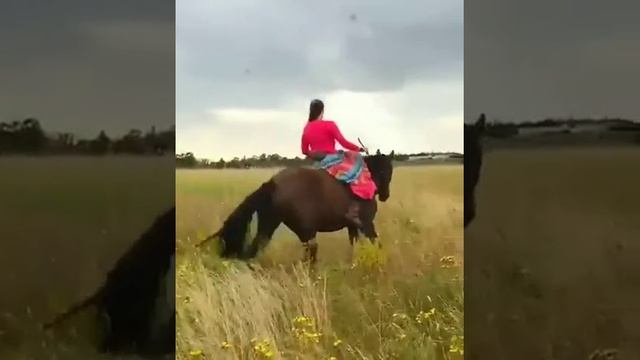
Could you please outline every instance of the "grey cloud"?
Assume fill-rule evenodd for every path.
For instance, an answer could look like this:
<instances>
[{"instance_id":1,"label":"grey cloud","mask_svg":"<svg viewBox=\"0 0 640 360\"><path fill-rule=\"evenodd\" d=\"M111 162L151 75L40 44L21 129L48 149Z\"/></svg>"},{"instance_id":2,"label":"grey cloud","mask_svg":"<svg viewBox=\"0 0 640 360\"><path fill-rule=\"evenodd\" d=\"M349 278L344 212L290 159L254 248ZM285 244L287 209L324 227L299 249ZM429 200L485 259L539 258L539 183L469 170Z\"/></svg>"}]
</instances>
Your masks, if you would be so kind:
<instances>
[{"instance_id":1,"label":"grey cloud","mask_svg":"<svg viewBox=\"0 0 640 360\"><path fill-rule=\"evenodd\" d=\"M2 49L0 60L0 120L12 120L32 116L40 117L46 129L72 131L82 136L94 136L101 128L112 134L119 134L131 128L148 128L153 125L164 127L173 123L175 109L174 102L175 67L174 52L174 2L145 0L136 2L116 1L90 3L79 1L43 2L10 1L0 14L0 42Z\"/></svg>"},{"instance_id":2,"label":"grey cloud","mask_svg":"<svg viewBox=\"0 0 640 360\"><path fill-rule=\"evenodd\" d=\"M637 36L640 32L640 22L636 21L640 9L640 3L633 0L605 2L595 0L558 2L547 0L534 2L499 0L465 2L465 121L473 121L481 111L491 116L512 121L532 120L550 116L619 116L640 119L640 109L637 105L637 85L640 81L640 69L636 66L640 60L640 42Z\"/></svg>"},{"instance_id":3,"label":"grey cloud","mask_svg":"<svg viewBox=\"0 0 640 360\"><path fill-rule=\"evenodd\" d=\"M387 1L330 1L320 2L268 1L239 1L233 5L220 3L213 5L197 1L178 9L177 19L178 73L178 111L193 111L206 99L208 106L276 107L292 96L314 97L319 93L335 90L376 91L400 89L406 82L433 81L462 77L462 1L406 1L400 5ZM357 14L355 22L350 18L351 14Z\"/></svg>"},{"instance_id":4,"label":"grey cloud","mask_svg":"<svg viewBox=\"0 0 640 360\"><path fill-rule=\"evenodd\" d=\"M346 59L358 67L364 68L366 72L361 76L352 77L349 85L352 90L375 90L401 87L407 81L425 80L430 81L454 78L460 78L462 74L462 25L453 23L445 26L434 26L430 24L420 24L404 27L393 27L381 26L374 28L372 37L368 39L348 38L345 48ZM373 81L372 87L365 85Z\"/></svg>"}]
</instances>

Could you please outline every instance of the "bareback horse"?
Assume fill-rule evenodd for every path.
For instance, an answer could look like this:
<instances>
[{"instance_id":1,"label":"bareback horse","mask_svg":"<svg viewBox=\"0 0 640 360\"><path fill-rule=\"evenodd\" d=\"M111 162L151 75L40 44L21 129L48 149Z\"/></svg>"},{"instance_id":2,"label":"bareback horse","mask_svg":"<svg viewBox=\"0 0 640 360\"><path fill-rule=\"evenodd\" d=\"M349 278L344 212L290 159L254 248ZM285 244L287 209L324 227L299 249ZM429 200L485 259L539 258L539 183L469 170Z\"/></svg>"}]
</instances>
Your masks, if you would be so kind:
<instances>
[{"instance_id":1,"label":"bareback horse","mask_svg":"<svg viewBox=\"0 0 640 360\"><path fill-rule=\"evenodd\" d=\"M305 249L305 259L315 263L318 246L315 235L320 232L332 232L347 228L352 249L361 231L372 243L376 242L377 235L373 221L377 211L377 203L375 197L369 201L360 200L361 206L360 217L362 224L361 228L350 222L344 215L354 197L349 186L328 174L325 170L305 167L283 169L245 198L228 217L220 229L197 245L200 246L213 239L220 238L222 246L221 257L247 259L253 258L271 239L278 226L283 223L296 234ZM380 154L364 156L364 161L377 188L377 195L380 201L385 202L390 196L390 186L393 170L392 164L393 152L388 155ZM250 245L245 249L245 238L248 231L248 227L254 213L257 213L257 232Z\"/></svg>"}]
</instances>

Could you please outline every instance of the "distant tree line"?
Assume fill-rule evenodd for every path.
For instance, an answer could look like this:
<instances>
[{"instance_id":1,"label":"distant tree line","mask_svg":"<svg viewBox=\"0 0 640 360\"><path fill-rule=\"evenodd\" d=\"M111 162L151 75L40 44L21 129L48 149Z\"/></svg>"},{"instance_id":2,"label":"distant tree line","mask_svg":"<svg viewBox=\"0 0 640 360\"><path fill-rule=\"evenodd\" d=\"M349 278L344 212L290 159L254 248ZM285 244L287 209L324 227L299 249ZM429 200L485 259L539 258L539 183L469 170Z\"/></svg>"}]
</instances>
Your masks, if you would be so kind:
<instances>
[{"instance_id":1,"label":"distant tree line","mask_svg":"<svg viewBox=\"0 0 640 360\"><path fill-rule=\"evenodd\" d=\"M221 158L217 161L213 161L206 159L199 159L191 152L176 154L176 165L178 168L231 169L266 168L277 167L290 167L310 165L313 163L310 160L299 157L290 158L276 154L264 154L248 157L236 157L227 161ZM408 161L411 157L435 155L447 155L452 158L462 158L463 154L451 153L428 153L427 152L412 154L394 154L393 161Z\"/></svg>"},{"instance_id":2,"label":"distant tree line","mask_svg":"<svg viewBox=\"0 0 640 360\"><path fill-rule=\"evenodd\" d=\"M37 119L29 118L22 121L16 121L9 123L0 122L0 155L19 154L68 154L91 155L124 154L147 155L161 155L175 150L175 130L172 126L171 130L157 131L154 126L146 134L137 129L132 129L125 135L119 138L110 138L105 131L100 131L94 139L78 139L71 133L57 133L49 134L45 132Z\"/></svg>"},{"instance_id":3,"label":"distant tree line","mask_svg":"<svg viewBox=\"0 0 640 360\"><path fill-rule=\"evenodd\" d=\"M229 169L281 167L300 166L312 163L307 160L299 157L289 158L275 154L268 155L264 154L259 156L245 157L240 158L236 157L227 161L221 158L217 161L196 158L193 153L189 152L176 155L176 166L179 168L194 168Z\"/></svg>"},{"instance_id":4,"label":"distant tree line","mask_svg":"<svg viewBox=\"0 0 640 360\"><path fill-rule=\"evenodd\" d=\"M609 131L627 131L640 133L640 123L635 121L619 118L605 118L597 119L583 118L575 119L577 118L560 119L549 118L537 121L529 121L516 123L499 121L497 120L487 123L485 133L488 137L502 138L506 138L518 135L518 129L523 128L557 127L564 126L571 128L582 125L605 125Z\"/></svg>"}]
</instances>

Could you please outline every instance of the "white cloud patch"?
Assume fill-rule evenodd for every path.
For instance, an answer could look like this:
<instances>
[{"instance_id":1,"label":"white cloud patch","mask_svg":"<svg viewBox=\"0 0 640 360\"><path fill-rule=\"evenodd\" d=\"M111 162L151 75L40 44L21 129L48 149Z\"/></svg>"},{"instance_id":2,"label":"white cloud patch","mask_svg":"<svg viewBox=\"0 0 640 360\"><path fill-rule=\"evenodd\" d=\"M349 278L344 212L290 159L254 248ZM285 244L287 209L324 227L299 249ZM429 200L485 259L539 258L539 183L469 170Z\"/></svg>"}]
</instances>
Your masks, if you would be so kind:
<instances>
[{"instance_id":1,"label":"white cloud patch","mask_svg":"<svg viewBox=\"0 0 640 360\"><path fill-rule=\"evenodd\" d=\"M253 125L268 124L276 126L283 124L291 123L291 120L296 118L298 114L292 111L286 111L270 109L253 109L231 108L214 109L216 108L206 111L219 123L223 123L240 125L243 124Z\"/></svg>"},{"instance_id":2,"label":"white cloud patch","mask_svg":"<svg viewBox=\"0 0 640 360\"><path fill-rule=\"evenodd\" d=\"M325 103L325 118L336 121L346 138L356 143L358 137L372 150L379 149L384 152L457 151L463 151L461 94L456 93L454 84L437 86L411 86L399 91L388 91L376 93L360 93L341 90L328 93L321 97ZM199 157L213 159L238 157L272 153L290 156L300 156L300 136L306 121L308 99L294 98L280 110L264 109L210 109L200 114L177 114L177 152L192 151ZM429 105L437 103L438 107Z\"/></svg>"}]
</instances>

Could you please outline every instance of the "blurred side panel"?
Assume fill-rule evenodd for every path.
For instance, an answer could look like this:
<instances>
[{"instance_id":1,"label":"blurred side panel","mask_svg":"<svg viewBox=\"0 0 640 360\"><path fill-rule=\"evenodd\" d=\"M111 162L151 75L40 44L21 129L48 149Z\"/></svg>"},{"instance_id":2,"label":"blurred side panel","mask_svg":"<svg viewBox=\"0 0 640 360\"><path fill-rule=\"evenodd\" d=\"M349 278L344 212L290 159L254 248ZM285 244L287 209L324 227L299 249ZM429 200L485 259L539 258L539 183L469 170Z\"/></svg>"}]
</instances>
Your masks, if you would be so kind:
<instances>
[{"instance_id":1,"label":"blurred side panel","mask_svg":"<svg viewBox=\"0 0 640 360\"><path fill-rule=\"evenodd\" d=\"M175 134L175 1L161 0L89 2L75 0L55 2L16 1L4 1L0 15L0 300L0 358L14 358L19 355L30 358L110 358L118 353L170 354L174 352L173 270L170 265L175 248L174 192Z\"/></svg>"},{"instance_id":2,"label":"blurred side panel","mask_svg":"<svg viewBox=\"0 0 640 360\"><path fill-rule=\"evenodd\" d=\"M640 166L640 110L637 99L637 85L640 81L640 41L639 3L635 1L534 1L481 0L465 2L465 123L469 125L465 129L465 201L475 215L465 229L465 323L468 359L640 359L640 232ZM486 119L485 126L473 126L484 112ZM466 174L479 169L477 179Z\"/></svg>"}]
</instances>

